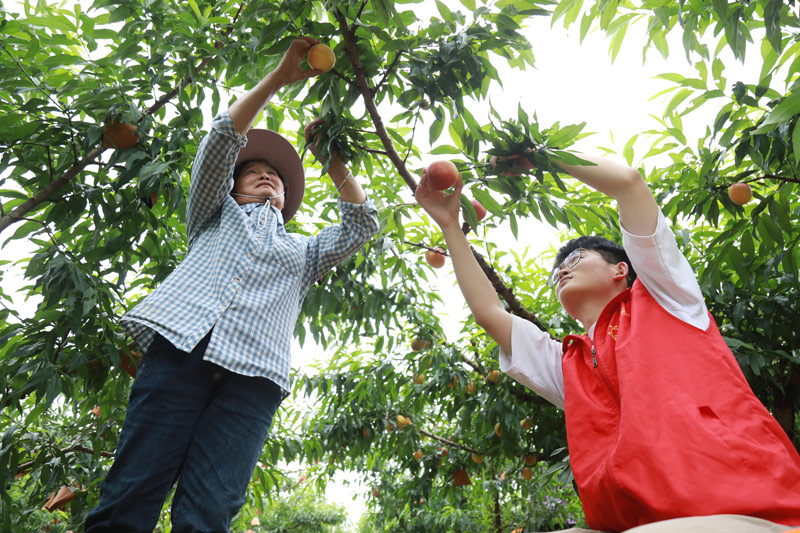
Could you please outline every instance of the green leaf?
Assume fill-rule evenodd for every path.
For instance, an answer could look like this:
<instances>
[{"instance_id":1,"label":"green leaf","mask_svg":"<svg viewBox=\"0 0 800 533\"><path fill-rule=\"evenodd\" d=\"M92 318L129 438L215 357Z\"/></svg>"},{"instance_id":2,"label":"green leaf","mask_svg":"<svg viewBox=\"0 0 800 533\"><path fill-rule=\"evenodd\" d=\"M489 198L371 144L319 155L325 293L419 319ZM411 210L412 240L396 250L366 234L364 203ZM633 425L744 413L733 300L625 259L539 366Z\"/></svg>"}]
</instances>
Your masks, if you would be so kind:
<instances>
[{"instance_id":1,"label":"green leaf","mask_svg":"<svg viewBox=\"0 0 800 533\"><path fill-rule=\"evenodd\" d=\"M474 187L470 190L476 200L494 215L501 216L505 215L503 209L489 192L480 188Z\"/></svg>"},{"instance_id":2,"label":"green leaf","mask_svg":"<svg viewBox=\"0 0 800 533\"><path fill-rule=\"evenodd\" d=\"M781 20L781 10L784 4L783 0L768 0L764 9L764 22L768 41L776 53L780 53L782 49L782 40L780 18Z\"/></svg>"},{"instance_id":3,"label":"green leaf","mask_svg":"<svg viewBox=\"0 0 800 533\"><path fill-rule=\"evenodd\" d=\"M793 128L791 140L792 140L792 146L795 163L795 165L800 164L800 126L798 126L798 121Z\"/></svg>"},{"instance_id":4,"label":"green leaf","mask_svg":"<svg viewBox=\"0 0 800 533\"><path fill-rule=\"evenodd\" d=\"M758 134L765 133L772 130L780 124L789 121L791 118L800 113L800 91L791 93L786 97L769 112L764 120L758 128L752 134Z\"/></svg>"}]
</instances>

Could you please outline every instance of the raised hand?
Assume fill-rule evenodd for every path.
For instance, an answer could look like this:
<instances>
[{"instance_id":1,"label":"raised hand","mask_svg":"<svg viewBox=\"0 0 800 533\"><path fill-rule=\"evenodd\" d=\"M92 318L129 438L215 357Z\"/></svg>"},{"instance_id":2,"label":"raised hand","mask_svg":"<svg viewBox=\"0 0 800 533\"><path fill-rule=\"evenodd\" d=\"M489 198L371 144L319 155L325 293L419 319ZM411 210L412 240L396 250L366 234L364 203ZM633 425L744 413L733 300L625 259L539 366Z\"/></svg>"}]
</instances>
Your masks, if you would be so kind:
<instances>
[{"instance_id":1,"label":"raised hand","mask_svg":"<svg viewBox=\"0 0 800 533\"><path fill-rule=\"evenodd\" d=\"M461 192L463 186L463 182L460 174L452 192L447 194L442 191L432 189L429 182L426 171L423 169L422 178L416 189L415 197L417 201L443 230L447 226L452 224L459 225L460 202Z\"/></svg>"},{"instance_id":2,"label":"raised hand","mask_svg":"<svg viewBox=\"0 0 800 533\"><path fill-rule=\"evenodd\" d=\"M281 81L282 87L324 73L319 69L302 69L302 63L311 47L320 41L311 37L301 37L293 40L289 48L285 53L274 72Z\"/></svg>"}]
</instances>

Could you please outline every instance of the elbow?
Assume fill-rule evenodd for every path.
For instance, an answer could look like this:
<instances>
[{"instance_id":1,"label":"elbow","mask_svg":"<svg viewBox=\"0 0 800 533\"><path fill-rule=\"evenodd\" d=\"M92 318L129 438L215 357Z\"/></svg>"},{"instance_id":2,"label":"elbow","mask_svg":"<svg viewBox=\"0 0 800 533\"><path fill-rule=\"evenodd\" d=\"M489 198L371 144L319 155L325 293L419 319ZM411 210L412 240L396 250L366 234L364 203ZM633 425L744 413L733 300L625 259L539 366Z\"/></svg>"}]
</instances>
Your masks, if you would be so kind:
<instances>
[{"instance_id":1,"label":"elbow","mask_svg":"<svg viewBox=\"0 0 800 533\"><path fill-rule=\"evenodd\" d=\"M640 172L634 168L626 168L618 173L613 193L608 195L613 197L617 200L623 199L627 197L636 197L640 192L644 191L650 194L647 184Z\"/></svg>"},{"instance_id":2,"label":"elbow","mask_svg":"<svg viewBox=\"0 0 800 533\"><path fill-rule=\"evenodd\" d=\"M494 323L496 322L498 314L506 312L498 305L497 306L491 305L482 305L480 309L472 310L475 321L480 327L487 331L491 330Z\"/></svg>"},{"instance_id":3,"label":"elbow","mask_svg":"<svg viewBox=\"0 0 800 533\"><path fill-rule=\"evenodd\" d=\"M633 168L628 168L623 172L622 181L622 185L625 190L634 190L642 187L647 188L647 185L642 175L637 169Z\"/></svg>"}]
</instances>

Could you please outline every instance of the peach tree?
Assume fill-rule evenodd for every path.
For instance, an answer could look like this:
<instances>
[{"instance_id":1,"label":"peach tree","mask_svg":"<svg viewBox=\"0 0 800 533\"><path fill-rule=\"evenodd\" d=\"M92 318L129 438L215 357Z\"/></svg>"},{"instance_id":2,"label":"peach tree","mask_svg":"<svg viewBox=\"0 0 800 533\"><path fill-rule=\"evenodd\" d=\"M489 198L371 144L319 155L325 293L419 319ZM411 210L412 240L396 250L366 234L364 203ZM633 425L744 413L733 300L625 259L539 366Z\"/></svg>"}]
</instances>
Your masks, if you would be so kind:
<instances>
[{"instance_id":1,"label":"peach tree","mask_svg":"<svg viewBox=\"0 0 800 533\"><path fill-rule=\"evenodd\" d=\"M372 0L249 2L98 0L90 7L25 3L0 10L0 146L0 227L4 240L4 280L21 270L23 282L0 287L0 434L3 529L76 528L95 501L121 425L139 352L118 325L118 318L173 271L185 252L184 211L190 164L210 119L275 65L293 36L310 34L333 47L336 67L305 85L286 89L267 108L257 125L278 130L303 147L303 126L322 117L321 157L336 151L346 159L380 209L381 232L366 248L320 280L308 293L295 333L302 350L328 354L314 367L295 370L293 397L283 405L255 473L247 503L233 527L243 529L291 481L321 492L334 474L343 470L362 483L352 486L367 502L364 530L419 531L546 529L582 522L579 502L571 486L563 413L503 375L495 380L499 348L467 317L454 336L442 318L441 283L424 260L424 251L443 244L435 226L416 206L412 195L422 168L433 158L452 159L466 180L466 191L493 215L480 223L468 198L462 204L475 254L507 308L558 337L579 327L563 313L544 283L548 258L529 258L499 245L501 221L507 221L515 237L528 219L539 219L567 235L594 233L619 236L613 204L556 172L555 161L577 162L572 145L586 136L583 124L539 124L533 102L521 102L513 117L494 109L489 98L503 82L498 65L520 70L533 66L535 46L522 33L533 16L570 26L580 20L580 37L596 28L608 34L611 56L617 54L630 25L647 25L644 53L670 54L668 36L676 33L697 76L662 75L671 84L657 127L631 138L620 155L645 175L698 274L709 306L756 392L797 444L800 381L797 345L797 174L800 108L794 86L800 46L793 37L797 14L779 1L715 2L711 10L700 4L515 0L455 3ZM290 229L307 234L336 219L335 191L310 153L305 153L310 175L304 204ZM759 56L759 79L728 81L721 50L744 62L747 49ZM114 120L137 127L134 147L103 146L103 131ZM712 106L717 116L699 139L686 138L681 122ZM748 181L756 199L741 207L727 199L728 185ZM40 510L64 486L73 497L59 509Z\"/></svg>"}]
</instances>

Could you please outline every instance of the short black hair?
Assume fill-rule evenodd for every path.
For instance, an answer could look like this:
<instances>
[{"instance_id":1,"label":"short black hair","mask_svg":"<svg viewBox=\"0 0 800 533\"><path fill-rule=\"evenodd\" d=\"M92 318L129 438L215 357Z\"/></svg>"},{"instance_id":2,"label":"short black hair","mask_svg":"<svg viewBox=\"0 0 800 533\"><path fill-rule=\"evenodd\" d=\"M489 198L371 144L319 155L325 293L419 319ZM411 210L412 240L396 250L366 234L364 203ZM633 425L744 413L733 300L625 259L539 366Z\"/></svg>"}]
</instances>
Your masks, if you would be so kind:
<instances>
[{"instance_id":1,"label":"short black hair","mask_svg":"<svg viewBox=\"0 0 800 533\"><path fill-rule=\"evenodd\" d=\"M633 285L637 275L630 261L624 248L615 242L605 238L597 236L583 236L571 240L561 247L557 253L554 264L554 268L558 267L573 250L580 248L594 251L598 253L607 261L614 264L621 262L625 262L628 266L628 272L627 279L629 287Z\"/></svg>"},{"instance_id":2,"label":"short black hair","mask_svg":"<svg viewBox=\"0 0 800 533\"><path fill-rule=\"evenodd\" d=\"M239 178L243 170L244 166L249 163L256 162L262 162L272 166L272 165L268 160L264 159L249 159L239 163L235 166L233 174L233 178L234 182ZM278 175L282 182L284 182L285 187L285 181L280 173L278 171Z\"/></svg>"}]
</instances>

